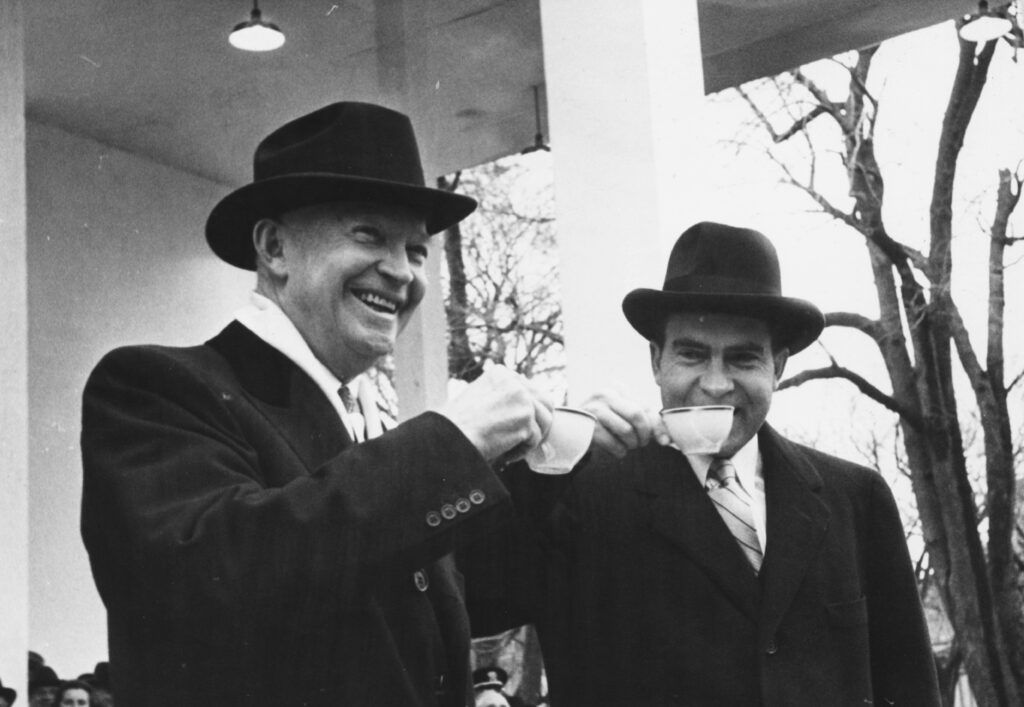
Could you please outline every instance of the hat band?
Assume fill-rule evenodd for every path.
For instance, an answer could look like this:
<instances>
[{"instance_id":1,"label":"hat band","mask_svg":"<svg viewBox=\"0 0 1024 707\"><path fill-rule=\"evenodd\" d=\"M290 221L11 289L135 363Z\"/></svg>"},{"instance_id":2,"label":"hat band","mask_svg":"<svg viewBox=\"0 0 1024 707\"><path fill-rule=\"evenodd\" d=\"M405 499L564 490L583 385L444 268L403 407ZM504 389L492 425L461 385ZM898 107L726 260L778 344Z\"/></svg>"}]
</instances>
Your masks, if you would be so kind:
<instances>
[{"instance_id":1,"label":"hat band","mask_svg":"<svg viewBox=\"0 0 1024 707\"><path fill-rule=\"evenodd\" d=\"M662 289L667 292L695 293L721 295L758 295L781 296L780 288L770 283L723 276L702 276L687 275L667 279Z\"/></svg>"}]
</instances>

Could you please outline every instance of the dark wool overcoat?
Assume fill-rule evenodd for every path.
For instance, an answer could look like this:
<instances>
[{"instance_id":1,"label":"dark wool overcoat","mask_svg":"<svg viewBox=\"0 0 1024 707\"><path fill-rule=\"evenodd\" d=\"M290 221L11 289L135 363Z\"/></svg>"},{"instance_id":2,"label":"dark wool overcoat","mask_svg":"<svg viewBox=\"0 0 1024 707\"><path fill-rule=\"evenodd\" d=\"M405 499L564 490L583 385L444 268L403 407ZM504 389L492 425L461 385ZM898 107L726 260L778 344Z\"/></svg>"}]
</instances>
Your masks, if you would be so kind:
<instances>
[{"instance_id":1,"label":"dark wool overcoat","mask_svg":"<svg viewBox=\"0 0 1024 707\"><path fill-rule=\"evenodd\" d=\"M673 449L654 445L629 453L622 461L595 454L567 477L542 477L516 464L504 473L518 511L510 532L494 535L461 556L474 634L486 635L529 620L537 623L554 707L685 705L716 707L763 705L776 706L939 705L932 653L900 517L888 486L878 473L787 441L766 426L760 432L767 506L767 543L761 575L756 577L683 455Z\"/></svg>"},{"instance_id":2,"label":"dark wool overcoat","mask_svg":"<svg viewBox=\"0 0 1024 707\"><path fill-rule=\"evenodd\" d=\"M352 445L327 398L305 373L243 326L234 322L207 344L191 348L127 347L108 354L94 371L85 390L82 438L84 481L82 530L97 586L107 609L112 680L118 703L132 707L175 705L375 706L386 705L464 705L467 693L469 635L461 582L450 556L461 534L479 532L496 505L507 504L508 495L480 454L446 418L427 412L363 444Z\"/></svg>"}]
</instances>

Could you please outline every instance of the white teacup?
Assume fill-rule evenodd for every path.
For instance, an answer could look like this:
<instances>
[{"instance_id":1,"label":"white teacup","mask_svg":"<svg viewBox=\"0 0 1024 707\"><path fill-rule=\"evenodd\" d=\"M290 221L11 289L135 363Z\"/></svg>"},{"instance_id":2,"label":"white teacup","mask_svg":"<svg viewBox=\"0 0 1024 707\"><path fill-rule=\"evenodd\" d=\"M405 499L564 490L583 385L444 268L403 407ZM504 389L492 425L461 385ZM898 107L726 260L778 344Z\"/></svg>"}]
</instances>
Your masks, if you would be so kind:
<instances>
[{"instance_id":1,"label":"white teacup","mask_svg":"<svg viewBox=\"0 0 1024 707\"><path fill-rule=\"evenodd\" d=\"M734 406L716 405L714 406L682 407L661 410L661 414L671 439L684 454L712 454L718 452L728 436L732 426Z\"/></svg>"},{"instance_id":2,"label":"white teacup","mask_svg":"<svg viewBox=\"0 0 1024 707\"><path fill-rule=\"evenodd\" d=\"M534 472L554 475L567 473L575 466L588 450L593 436L596 418L592 414L579 409L567 407L556 407L553 411L552 423L546 436L538 446L528 451L524 458Z\"/></svg>"}]
</instances>

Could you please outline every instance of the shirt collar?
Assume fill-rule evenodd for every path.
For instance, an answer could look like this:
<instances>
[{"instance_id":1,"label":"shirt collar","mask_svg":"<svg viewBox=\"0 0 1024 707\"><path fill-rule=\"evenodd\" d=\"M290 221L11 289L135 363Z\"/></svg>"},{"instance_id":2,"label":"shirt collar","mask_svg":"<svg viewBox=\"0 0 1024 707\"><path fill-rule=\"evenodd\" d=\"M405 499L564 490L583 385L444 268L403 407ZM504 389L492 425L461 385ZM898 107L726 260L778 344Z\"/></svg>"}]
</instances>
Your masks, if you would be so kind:
<instances>
[{"instance_id":1,"label":"shirt collar","mask_svg":"<svg viewBox=\"0 0 1024 707\"><path fill-rule=\"evenodd\" d=\"M758 438L756 434L750 441L734 454L731 460L736 471L740 485L750 493L755 488L755 482L761 466L761 457L759 451ZM701 486L705 486L708 470L712 462L713 456L704 454L687 454L686 456Z\"/></svg>"},{"instance_id":2,"label":"shirt collar","mask_svg":"<svg viewBox=\"0 0 1024 707\"><path fill-rule=\"evenodd\" d=\"M326 395L341 417L345 419L344 408L338 393L342 383L314 354L294 324L275 302L254 291L250 297L250 303L236 313L234 318L287 357L308 375ZM359 384L361 376L357 376L345 384L349 389L354 399L358 397Z\"/></svg>"}]
</instances>

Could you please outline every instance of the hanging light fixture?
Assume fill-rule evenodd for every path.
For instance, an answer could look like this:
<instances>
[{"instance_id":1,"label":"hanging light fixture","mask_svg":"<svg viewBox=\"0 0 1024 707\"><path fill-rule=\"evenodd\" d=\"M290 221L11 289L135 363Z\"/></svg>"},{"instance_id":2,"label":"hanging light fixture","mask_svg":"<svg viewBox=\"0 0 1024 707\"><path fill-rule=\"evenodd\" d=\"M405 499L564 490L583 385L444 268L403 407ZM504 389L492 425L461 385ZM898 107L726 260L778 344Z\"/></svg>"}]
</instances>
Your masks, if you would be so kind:
<instances>
[{"instance_id":1,"label":"hanging light fixture","mask_svg":"<svg viewBox=\"0 0 1024 707\"><path fill-rule=\"evenodd\" d=\"M521 151L521 154L528 154L537 151L550 151L550 147L545 142L541 127L541 117L539 99L539 86L535 85L533 87L536 131L533 144L528 146Z\"/></svg>"},{"instance_id":2,"label":"hanging light fixture","mask_svg":"<svg viewBox=\"0 0 1024 707\"><path fill-rule=\"evenodd\" d=\"M275 24L263 21L261 12L258 6L258 0L253 0L253 8L248 21L236 25L229 36L229 42L235 47L242 50L259 52L277 49L285 43L285 36Z\"/></svg>"},{"instance_id":3,"label":"hanging light fixture","mask_svg":"<svg viewBox=\"0 0 1024 707\"><path fill-rule=\"evenodd\" d=\"M997 39L1011 32L1014 28L1014 24L1009 15L1010 3L994 10L989 8L989 3L985 0L980 0L978 4L978 12L959 29L960 37L966 41L981 43Z\"/></svg>"}]
</instances>

